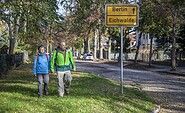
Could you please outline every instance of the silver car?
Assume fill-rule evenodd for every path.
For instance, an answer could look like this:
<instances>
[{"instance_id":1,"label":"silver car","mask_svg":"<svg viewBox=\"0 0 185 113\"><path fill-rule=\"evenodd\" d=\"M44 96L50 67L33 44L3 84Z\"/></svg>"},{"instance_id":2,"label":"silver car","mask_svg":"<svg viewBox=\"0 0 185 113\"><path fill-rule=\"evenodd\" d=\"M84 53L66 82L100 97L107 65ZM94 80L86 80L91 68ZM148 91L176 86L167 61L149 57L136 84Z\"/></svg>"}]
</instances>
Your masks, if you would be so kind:
<instances>
[{"instance_id":1,"label":"silver car","mask_svg":"<svg viewBox=\"0 0 185 113\"><path fill-rule=\"evenodd\" d=\"M89 60L93 61L93 59L94 59L92 54L85 53L82 58L82 60Z\"/></svg>"}]
</instances>

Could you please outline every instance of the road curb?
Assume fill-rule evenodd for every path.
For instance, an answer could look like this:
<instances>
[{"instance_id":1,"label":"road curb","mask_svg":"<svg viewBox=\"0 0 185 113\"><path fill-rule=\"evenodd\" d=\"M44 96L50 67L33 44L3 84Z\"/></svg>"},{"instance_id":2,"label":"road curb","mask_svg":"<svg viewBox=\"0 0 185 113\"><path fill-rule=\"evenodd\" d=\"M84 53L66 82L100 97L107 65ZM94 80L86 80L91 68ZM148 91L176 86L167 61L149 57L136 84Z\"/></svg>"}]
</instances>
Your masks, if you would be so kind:
<instances>
[{"instance_id":1,"label":"road curb","mask_svg":"<svg viewBox=\"0 0 185 113\"><path fill-rule=\"evenodd\" d=\"M171 74L181 76L185 77L185 74L181 73L174 72L164 71L158 71L156 72L162 73Z\"/></svg>"}]
</instances>

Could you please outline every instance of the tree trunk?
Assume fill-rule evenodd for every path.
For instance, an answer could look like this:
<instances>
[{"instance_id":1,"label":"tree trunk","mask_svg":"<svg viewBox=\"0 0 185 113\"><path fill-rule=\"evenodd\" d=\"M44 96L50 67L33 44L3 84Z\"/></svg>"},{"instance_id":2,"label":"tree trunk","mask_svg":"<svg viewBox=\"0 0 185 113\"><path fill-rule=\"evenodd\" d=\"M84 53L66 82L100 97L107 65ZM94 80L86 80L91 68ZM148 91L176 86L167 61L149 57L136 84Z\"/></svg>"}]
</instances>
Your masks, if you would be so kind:
<instances>
[{"instance_id":1,"label":"tree trunk","mask_svg":"<svg viewBox=\"0 0 185 113\"><path fill-rule=\"evenodd\" d=\"M9 54L13 54L14 52L15 44L18 37L19 28L20 20L20 16L18 16L16 20L16 21L15 25L16 23L15 28L15 34L13 38L13 33L12 28L13 30L11 23L11 16L10 18L8 26L9 28L9 33L10 39L9 37L10 43L9 50Z\"/></svg>"},{"instance_id":2,"label":"tree trunk","mask_svg":"<svg viewBox=\"0 0 185 113\"><path fill-rule=\"evenodd\" d=\"M85 48L84 42L81 49L81 53L85 54L83 53L85 53L84 47ZM84 40L85 40L85 39L84 38Z\"/></svg>"},{"instance_id":3,"label":"tree trunk","mask_svg":"<svg viewBox=\"0 0 185 113\"><path fill-rule=\"evenodd\" d=\"M88 48L87 39L85 37L84 42L84 53L87 53L88 52Z\"/></svg>"},{"instance_id":4,"label":"tree trunk","mask_svg":"<svg viewBox=\"0 0 185 113\"><path fill-rule=\"evenodd\" d=\"M179 60L181 63L182 59L182 53L180 49L179 54Z\"/></svg>"},{"instance_id":5,"label":"tree trunk","mask_svg":"<svg viewBox=\"0 0 185 113\"><path fill-rule=\"evenodd\" d=\"M78 57L79 56L79 52L77 48L76 50L76 56Z\"/></svg>"},{"instance_id":6,"label":"tree trunk","mask_svg":"<svg viewBox=\"0 0 185 113\"><path fill-rule=\"evenodd\" d=\"M9 38L10 36L9 41L10 41L9 46L9 54L13 54L14 44L15 46L15 41L13 37L12 36L12 27L11 22L8 23L9 33Z\"/></svg>"},{"instance_id":7,"label":"tree trunk","mask_svg":"<svg viewBox=\"0 0 185 113\"><path fill-rule=\"evenodd\" d=\"M111 59L110 55L111 57L111 38L109 36L108 45L108 58L109 62Z\"/></svg>"},{"instance_id":8,"label":"tree trunk","mask_svg":"<svg viewBox=\"0 0 185 113\"><path fill-rule=\"evenodd\" d=\"M49 46L50 50L49 48L49 53L52 53L53 49L52 47L52 43L50 43Z\"/></svg>"},{"instance_id":9,"label":"tree trunk","mask_svg":"<svg viewBox=\"0 0 185 113\"><path fill-rule=\"evenodd\" d=\"M90 40L88 36L87 41L87 45L88 53L90 53L91 52L90 47Z\"/></svg>"},{"instance_id":10,"label":"tree trunk","mask_svg":"<svg viewBox=\"0 0 185 113\"><path fill-rule=\"evenodd\" d=\"M97 57L96 52L97 54L97 39L98 35L97 37L98 33L97 35L98 31L96 28L94 31L94 50L93 55L94 53L94 59L98 58Z\"/></svg>"},{"instance_id":11,"label":"tree trunk","mask_svg":"<svg viewBox=\"0 0 185 113\"><path fill-rule=\"evenodd\" d=\"M89 53L90 52L89 47L89 39L88 36L85 40L84 38L84 51L85 53Z\"/></svg>"},{"instance_id":12,"label":"tree trunk","mask_svg":"<svg viewBox=\"0 0 185 113\"><path fill-rule=\"evenodd\" d=\"M172 69L170 70L175 71L176 71L176 36L175 29L175 25L173 25L172 32L173 36L172 37L172 51L171 55L172 57L171 56Z\"/></svg>"},{"instance_id":13,"label":"tree trunk","mask_svg":"<svg viewBox=\"0 0 185 113\"><path fill-rule=\"evenodd\" d=\"M103 59L103 54L102 41L102 33L100 29L99 30L99 58L102 59Z\"/></svg>"},{"instance_id":14,"label":"tree trunk","mask_svg":"<svg viewBox=\"0 0 185 113\"><path fill-rule=\"evenodd\" d=\"M140 32L138 40L138 44L137 45L135 58L134 62L137 63L138 53L139 55L139 50L141 43L142 32Z\"/></svg>"},{"instance_id":15,"label":"tree trunk","mask_svg":"<svg viewBox=\"0 0 185 113\"><path fill-rule=\"evenodd\" d=\"M9 54L13 54L14 52L15 42L15 38L11 38L9 39L10 41Z\"/></svg>"},{"instance_id":16,"label":"tree trunk","mask_svg":"<svg viewBox=\"0 0 185 113\"><path fill-rule=\"evenodd\" d=\"M150 39L150 48L149 61L149 66L151 66L152 62L152 54L153 42L153 36L151 36Z\"/></svg>"}]
</instances>

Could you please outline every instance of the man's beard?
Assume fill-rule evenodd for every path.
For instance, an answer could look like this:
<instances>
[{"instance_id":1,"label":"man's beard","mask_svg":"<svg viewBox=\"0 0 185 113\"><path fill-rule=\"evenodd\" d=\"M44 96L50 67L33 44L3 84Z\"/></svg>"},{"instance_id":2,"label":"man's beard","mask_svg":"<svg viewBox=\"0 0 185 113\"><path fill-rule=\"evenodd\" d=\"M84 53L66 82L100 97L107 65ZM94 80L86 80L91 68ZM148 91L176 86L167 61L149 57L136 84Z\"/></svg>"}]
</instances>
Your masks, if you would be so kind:
<instances>
[{"instance_id":1,"label":"man's beard","mask_svg":"<svg viewBox=\"0 0 185 113\"><path fill-rule=\"evenodd\" d=\"M61 51L64 51L65 49L66 48L61 48Z\"/></svg>"}]
</instances>

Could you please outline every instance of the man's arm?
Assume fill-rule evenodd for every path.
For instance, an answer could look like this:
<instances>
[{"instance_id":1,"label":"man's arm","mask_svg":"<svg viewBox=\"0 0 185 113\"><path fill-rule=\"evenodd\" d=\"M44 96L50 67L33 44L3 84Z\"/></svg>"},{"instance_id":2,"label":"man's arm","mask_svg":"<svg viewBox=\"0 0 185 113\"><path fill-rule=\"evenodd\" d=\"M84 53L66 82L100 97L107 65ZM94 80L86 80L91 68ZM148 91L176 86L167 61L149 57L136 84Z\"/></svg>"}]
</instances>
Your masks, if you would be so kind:
<instances>
[{"instance_id":1,"label":"man's arm","mask_svg":"<svg viewBox=\"0 0 185 113\"><path fill-rule=\"evenodd\" d=\"M73 72L74 71L76 71L76 67L73 56L71 50L70 53L69 58L72 65Z\"/></svg>"},{"instance_id":2,"label":"man's arm","mask_svg":"<svg viewBox=\"0 0 185 113\"><path fill-rule=\"evenodd\" d=\"M56 55L56 51L55 49L51 58L50 65L50 70L52 74L54 71L54 67Z\"/></svg>"}]
</instances>

